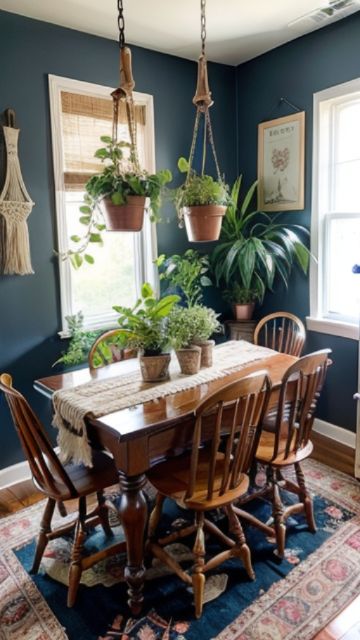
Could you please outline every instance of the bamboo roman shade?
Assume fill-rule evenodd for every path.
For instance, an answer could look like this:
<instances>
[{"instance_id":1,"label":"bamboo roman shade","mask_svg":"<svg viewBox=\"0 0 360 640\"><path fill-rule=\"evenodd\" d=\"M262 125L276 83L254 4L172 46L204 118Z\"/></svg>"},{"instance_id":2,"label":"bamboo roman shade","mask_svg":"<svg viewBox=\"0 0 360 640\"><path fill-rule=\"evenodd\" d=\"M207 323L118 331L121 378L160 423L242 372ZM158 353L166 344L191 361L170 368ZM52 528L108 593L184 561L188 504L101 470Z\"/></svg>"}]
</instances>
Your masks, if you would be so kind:
<instances>
[{"instance_id":1,"label":"bamboo roman shade","mask_svg":"<svg viewBox=\"0 0 360 640\"><path fill-rule=\"evenodd\" d=\"M104 144L99 140L102 135L112 136L113 102L111 98L102 98L93 96L61 91L61 97L63 150L64 184L65 190L72 191L83 191L84 185L91 175L99 172L103 169L103 164L100 159L94 157L95 151ZM120 139L128 140L129 138L126 116L125 104L119 103L119 121L118 134ZM142 105L135 105L135 117L138 125L145 125L146 115L146 108Z\"/></svg>"}]
</instances>

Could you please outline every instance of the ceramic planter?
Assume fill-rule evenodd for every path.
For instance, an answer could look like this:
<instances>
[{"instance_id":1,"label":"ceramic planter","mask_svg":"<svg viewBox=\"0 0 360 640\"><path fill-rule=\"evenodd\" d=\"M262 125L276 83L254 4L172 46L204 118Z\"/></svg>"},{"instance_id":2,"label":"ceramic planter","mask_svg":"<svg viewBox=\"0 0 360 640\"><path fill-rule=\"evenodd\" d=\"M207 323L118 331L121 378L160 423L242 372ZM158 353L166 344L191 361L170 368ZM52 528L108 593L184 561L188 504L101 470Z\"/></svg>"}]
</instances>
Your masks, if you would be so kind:
<instances>
[{"instance_id":1,"label":"ceramic planter","mask_svg":"<svg viewBox=\"0 0 360 640\"><path fill-rule=\"evenodd\" d=\"M241 304L233 304L233 308L234 316L236 320L250 320L252 317L254 311L255 305L254 301L253 303Z\"/></svg>"},{"instance_id":2,"label":"ceramic planter","mask_svg":"<svg viewBox=\"0 0 360 640\"><path fill-rule=\"evenodd\" d=\"M200 367L211 367L213 362L213 349L215 344L215 340L208 340L201 342L196 342L196 345L201 348L201 360Z\"/></svg>"},{"instance_id":3,"label":"ceramic planter","mask_svg":"<svg viewBox=\"0 0 360 640\"><path fill-rule=\"evenodd\" d=\"M188 348L184 348L176 350L177 357L180 367L182 373L186 375L191 375L196 373L199 371L201 362L201 350L200 346L193 345Z\"/></svg>"},{"instance_id":4,"label":"ceramic planter","mask_svg":"<svg viewBox=\"0 0 360 640\"><path fill-rule=\"evenodd\" d=\"M142 229L144 217L144 213L146 206L146 196L128 196L126 204L120 205L113 205L111 198L104 198L101 202L101 208L105 222L107 231L130 231L134 232L139 231Z\"/></svg>"},{"instance_id":5,"label":"ceramic planter","mask_svg":"<svg viewBox=\"0 0 360 640\"><path fill-rule=\"evenodd\" d=\"M183 213L185 226L189 242L200 242L215 241L219 239L221 228L223 218L226 212L227 207L220 205L199 205L201 206L185 207L182 209Z\"/></svg>"},{"instance_id":6,"label":"ceramic planter","mask_svg":"<svg viewBox=\"0 0 360 640\"><path fill-rule=\"evenodd\" d=\"M144 381L147 382L161 382L169 379L169 374L170 354L158 354L160 355L148 356L143 355L139 356L141 373Z\"/></svg>"}]
</instances>

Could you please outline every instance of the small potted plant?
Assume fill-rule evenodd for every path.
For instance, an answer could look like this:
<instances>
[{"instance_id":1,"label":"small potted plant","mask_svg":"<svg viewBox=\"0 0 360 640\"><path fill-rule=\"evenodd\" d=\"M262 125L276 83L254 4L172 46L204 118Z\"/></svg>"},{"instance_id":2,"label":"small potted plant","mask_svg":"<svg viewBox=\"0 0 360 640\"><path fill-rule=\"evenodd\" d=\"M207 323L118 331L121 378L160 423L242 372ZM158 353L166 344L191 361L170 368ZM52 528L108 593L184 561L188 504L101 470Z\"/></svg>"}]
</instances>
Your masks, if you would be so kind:
<instances>
[{"instance_id":1,"label":"small potted plant","mask_svg":"<svg viewBox=\"0 0 360 640\"><path fill-rule=\"evenodd\" d=\"M261 290L256 288L250 289L243 287L235 281L234 284L228 289L224 291L223 296L226 301L232 306L234 317L237 320L250 320L253 314L256 302L262 300L262 294Z\"/></svg>"},{"instance_id":2,"label":"small potted plant","mask_svg":"<svg viewBox=\"0 0 360 640\"><path fill-rule=\"evenodd\" d=\"M158 223L162 192L165 186L173 178L170 170L161 170L154 174L150 174L140 168L128 142L120 141L115 143L110 136L102 136L101 140L105 145L95 152L95 157L100 158L104 163L104 167L101 173L92 176L85 184L84 204L80 208L80 221L86 228L83 236L74 235L70 238L78 246L64 254L63 258L69 257L72 263L76 268L80 267L84 260L90 263L94 262L93 257L86 252L89 243L101 243L101 233L105 228L109 231L141 231L143 224L144 214L148 200L151 213L151 221Z\"/></svg>"},{"instance_id":3,"label":"small potted plant","mask_svg":"<svg viewBox=\"0 0 360 640\"><path fill-rule=\"evenodd\" d=\"M167 330L167 319L174 306L180 299L176 294L157 299L150 284L144 283L141 289L141 296L132 308L113 306L114 310L120 314L118 320L125 342L129 348L140 350L140 366L143 379L147 382L165 381L169 376L168 372L170 360L170 354L166 352L169 342Z\"/></svg>"},{"instance_id":4,"label":"small potted plant","mask_svg":"<svg viewBox=\"0 0 360 640\"><path fill-rule=\"evenodd\" d=\"M224 216L230 199L228 187L222 180L216 180L210 176L203 173L198 175L194 170L190 168L188 161L184 158L180 158L178 162L178 167L181 172L187 174L185 182L174 191L174 201L178 216L179 222L179 226L185 226L189 241L196 242L214 241L219 238L223 216Z\"/></svg>"},{"instance_id":5,"label":"small potted plant","mask_svg":"<svg viewBox=\"0 0 360 640\"><path fill-rule=\"evenodd\" d=\"M194 315L196 315L195 307L185 307L175 306L172 310L169 317L167 329L170 342L175 350L182 374L187 375L195 374L199 371L201 362L201 347L192 343L194 338Z\"/></svg>"},{"instance_id":6,"label":"small potted plant","mask_svg":"<svg viewBox=\"0 0 360 640\"><path fill-rule=\"evenodd\" d=\"M281 214L269 215L250 207L257 185L257 180L251 186L241 203L239 199L242 177L240 176L234 184L231 195L231 203L228 207L223 223L219 242L210 257L216 285L225 291L225 298L229 299L229 289L232 302L241 302L235 294L241 294L241 301L247 303L262 302L267 289L273 290L276 274L287 285L293 265L297 264L306 275L311 254L300 237L309 233L305 227L295 224L287 224Z\"/></svg>"},{"instance_id":7,"label":"small potted plant","mask_svg":"<svg viewBox=\"0 0 360 640\"><path fill-rule=\"evenodd\" d=\"M191 318L192 322L193 334L192 343L201 347L201 367L207 367L212 366L212 357L215 341L209 339L213 333L220 332L222 331L222 326L218 319L219 314L218 314L211 308L199 305L197 305L188 310L192 312Z\"/></svg>"}]
</instances>

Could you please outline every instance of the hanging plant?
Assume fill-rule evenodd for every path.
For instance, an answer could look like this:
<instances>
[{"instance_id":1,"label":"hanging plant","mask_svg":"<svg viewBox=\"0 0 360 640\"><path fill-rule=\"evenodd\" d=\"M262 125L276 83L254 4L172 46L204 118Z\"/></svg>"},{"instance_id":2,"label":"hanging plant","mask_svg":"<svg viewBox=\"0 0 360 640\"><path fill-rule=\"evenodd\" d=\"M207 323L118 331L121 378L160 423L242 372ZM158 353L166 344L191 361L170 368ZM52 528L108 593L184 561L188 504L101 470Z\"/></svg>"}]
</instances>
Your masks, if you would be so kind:
<instances>
[{"instance_id":1,"label":"hanging plant","mask_svg":"<svg viewBox=\"0 0 360 640\"><path fill-rule=\"evenodd\" d=\"M186 181L174 192L174 200L180 227L185 226L189 242L216 241L220 235L222 220L230 200L228 187L221 175L215 148L209 110L213 103L208 83L207 64L205 53L206 27L205 0L201 0L201 33L202 49L198 64L198 73L196 93L192 101L197 109L189 159L179 158L178 167L181 172L186 173ZM200 121L203 116L203 128L202 153L201 169L200 174L193 169L193 163L198 136ZM215 179L205 173L207 145L209 142L217 174Z\"/></svg>"}]
</instances>

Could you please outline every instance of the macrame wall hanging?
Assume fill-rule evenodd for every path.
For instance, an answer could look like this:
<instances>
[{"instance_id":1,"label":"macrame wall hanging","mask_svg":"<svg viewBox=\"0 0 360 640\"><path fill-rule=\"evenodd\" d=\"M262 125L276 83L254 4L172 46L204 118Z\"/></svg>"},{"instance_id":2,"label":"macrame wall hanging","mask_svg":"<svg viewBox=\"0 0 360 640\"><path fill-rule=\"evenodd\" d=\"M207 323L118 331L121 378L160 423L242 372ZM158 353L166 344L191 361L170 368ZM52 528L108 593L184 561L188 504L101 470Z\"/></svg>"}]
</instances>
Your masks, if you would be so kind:
<instances>
[{"instance_id":1,"label":"macrame wall hanging","mask_svg":"<svg viewBox=\"0 0 360 640\"><path fill-rule=\"evenodd\" d=\"M15 127L15 112L10 109L5 110L6 124L3 129L6 157L6 165L5 182L0 195L0 274L11 274L24 275L33 273L31 262L27 219L34 205L26 189L21 172L18 154L18 139L20 130Z\"/></svg>"}]
</instances>

